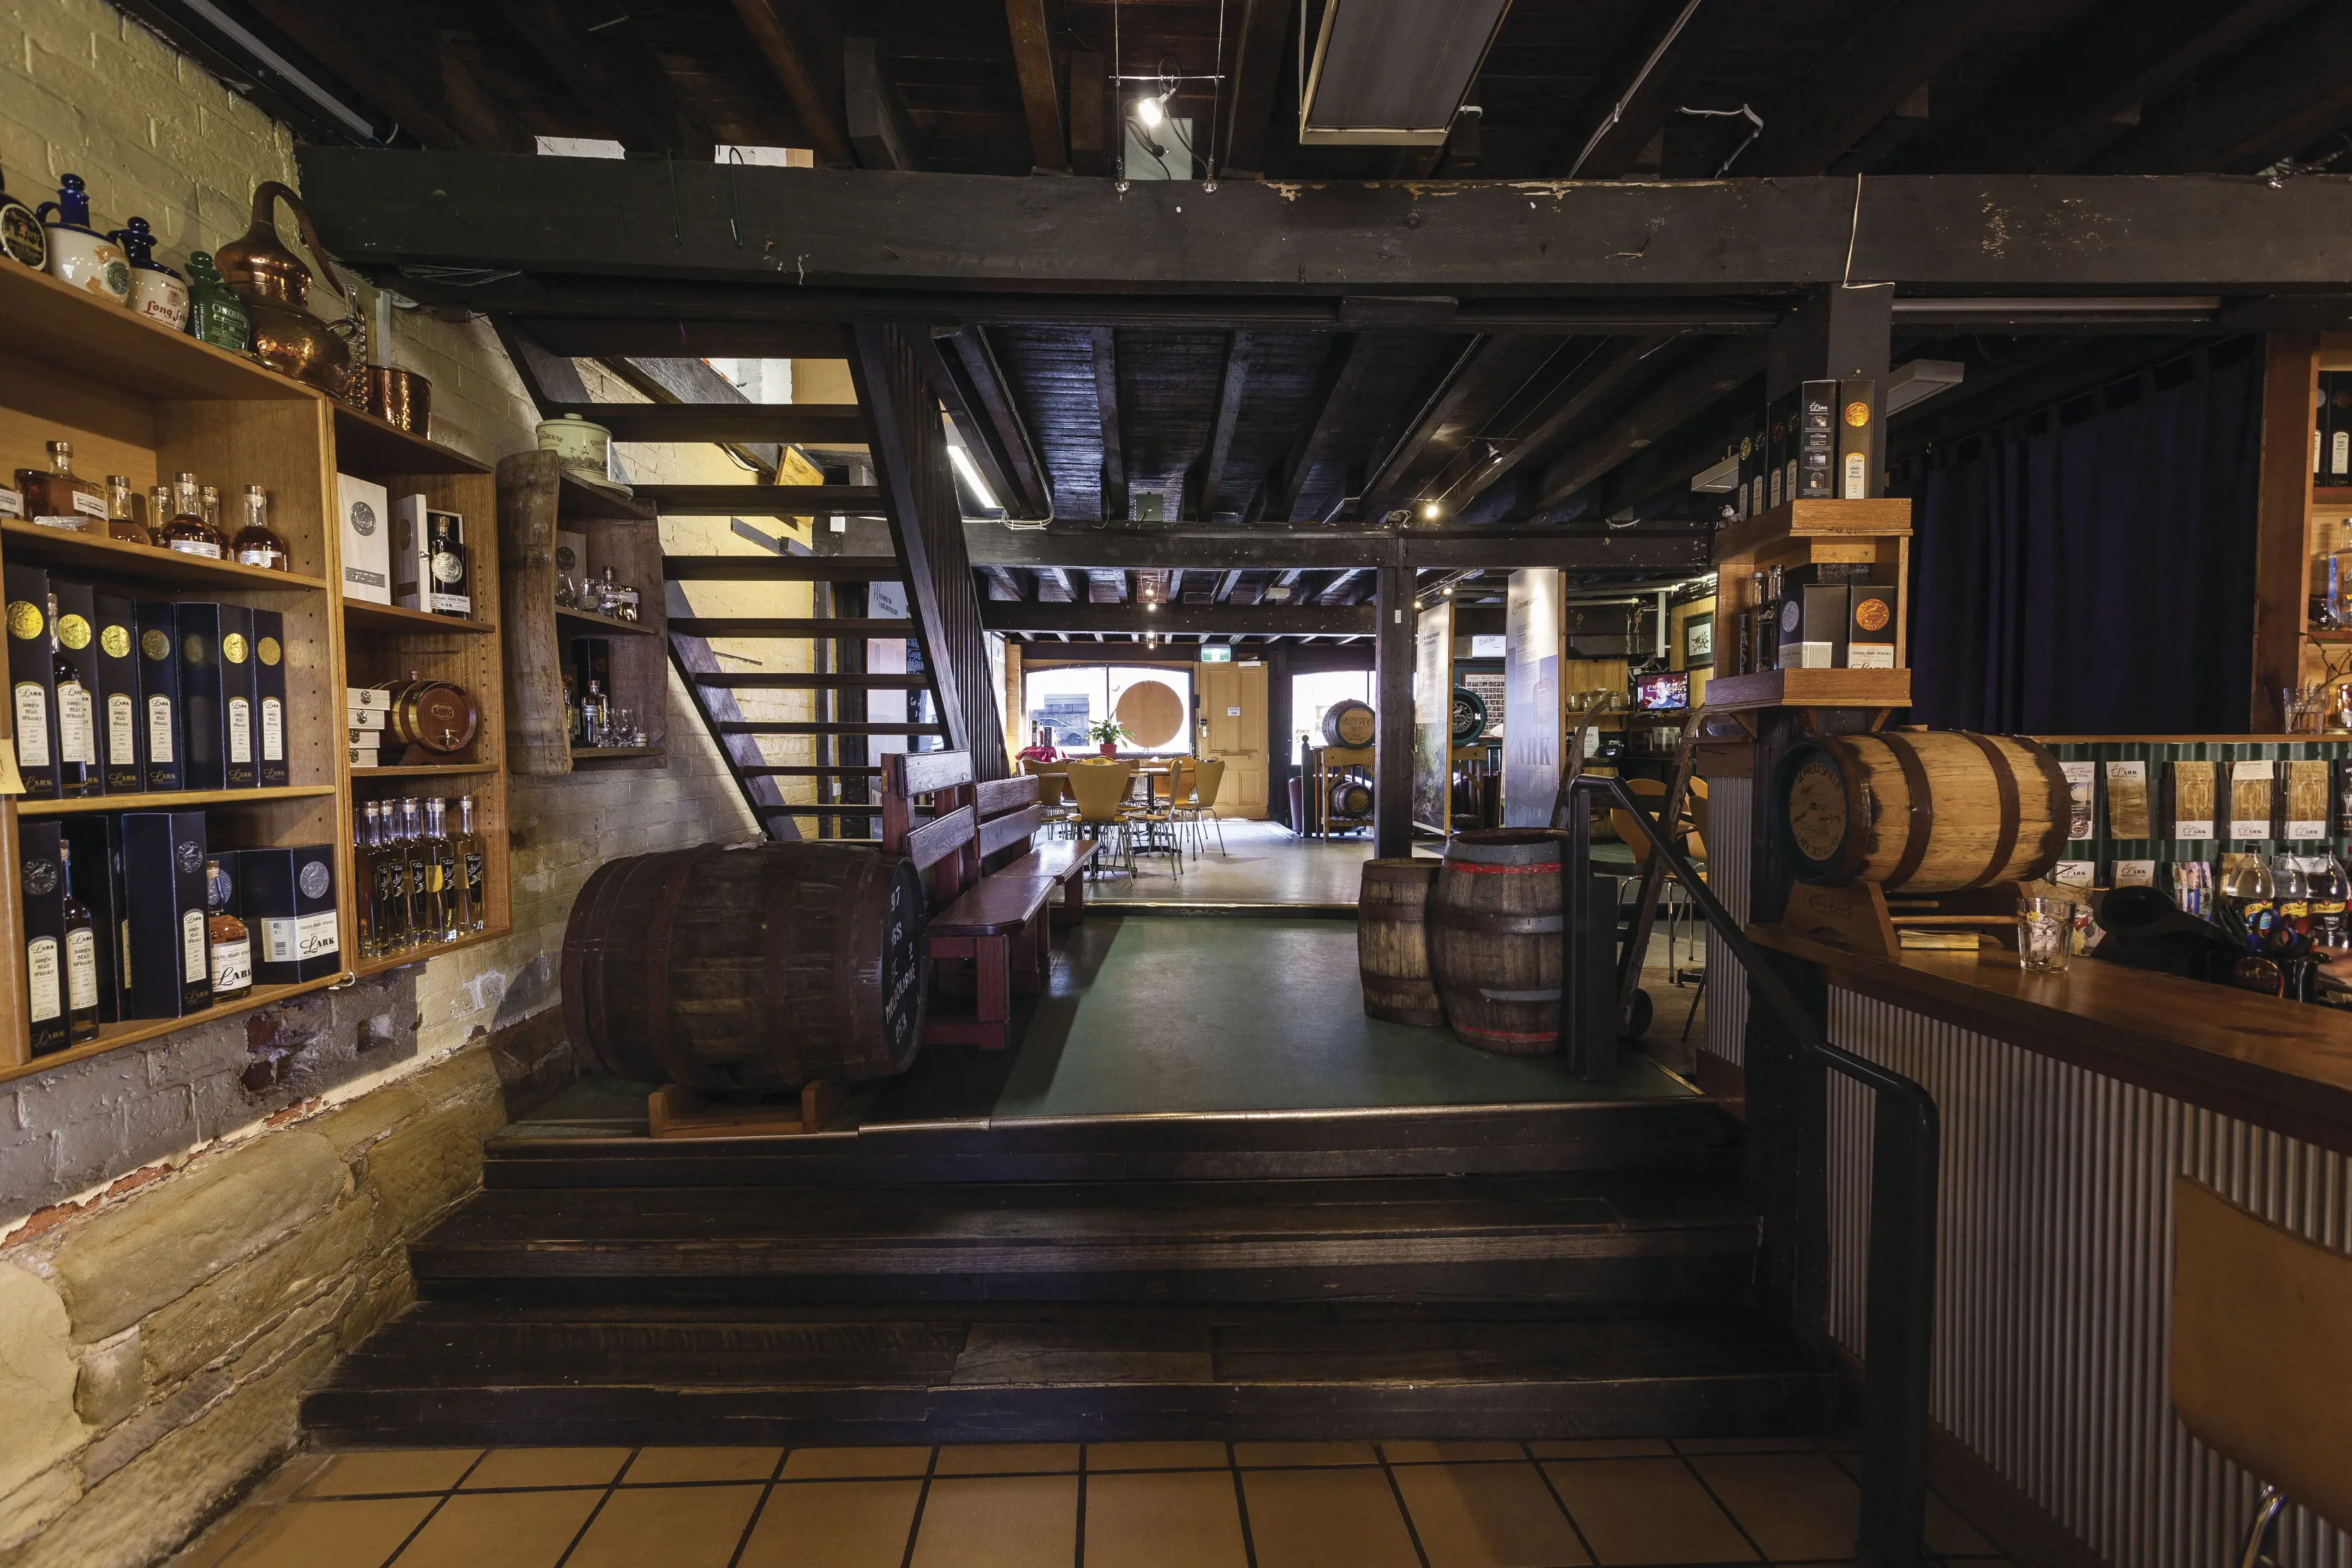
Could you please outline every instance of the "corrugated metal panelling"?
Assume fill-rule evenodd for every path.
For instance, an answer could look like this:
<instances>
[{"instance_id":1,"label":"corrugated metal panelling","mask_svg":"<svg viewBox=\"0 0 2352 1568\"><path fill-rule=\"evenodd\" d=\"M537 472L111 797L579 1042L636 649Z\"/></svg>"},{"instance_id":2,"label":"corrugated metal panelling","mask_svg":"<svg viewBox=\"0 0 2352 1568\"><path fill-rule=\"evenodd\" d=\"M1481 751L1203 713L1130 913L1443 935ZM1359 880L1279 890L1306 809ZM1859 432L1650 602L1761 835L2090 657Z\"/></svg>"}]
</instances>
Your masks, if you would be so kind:
<instances>
[{"instance_id":1,"label":"corrugated metal panelling","mask_svg":"<svg viewBox=\"0 0 2352 1568\"><path fill-rule=\"evenodd\" d=\"M1708 779L1707 882L1710 889L1743 928L1749 919L1753 779L1722 778ZM1748 1000L1747 976L1710 926L1706 937L1707 991L1706 1022L1707 1050L1732 1063L1744 1063L1744 1039Z\"/></svg>"},{"instance_id":2,"label":"corrugated metal panelling","mask_svg":"<svg viewBox=\"0 0 2352 1568\"><path fill-rule=\"evenodd\" d=\"M2119 1568L2201 1568L2229 1561L2251 1511L2257 1483L2191 1439L2171 1413L2166 1375L2171 1262L2170 1181L2185 1171L2275 1222L2334 1248L2352 1249L2352 1160L1870 998L1832 988L1829 1038L1928 1087L1944 1118L1933 1406L1936 1419ZM1831 1333L1861 1354L1871 1130L1869 1092L1832 1074L1830 1107ZM2278 1560L2295 1568L2352 1568L2352 1538L2296 1510L2282 1520Z\"/></svg>"}]
</instances>

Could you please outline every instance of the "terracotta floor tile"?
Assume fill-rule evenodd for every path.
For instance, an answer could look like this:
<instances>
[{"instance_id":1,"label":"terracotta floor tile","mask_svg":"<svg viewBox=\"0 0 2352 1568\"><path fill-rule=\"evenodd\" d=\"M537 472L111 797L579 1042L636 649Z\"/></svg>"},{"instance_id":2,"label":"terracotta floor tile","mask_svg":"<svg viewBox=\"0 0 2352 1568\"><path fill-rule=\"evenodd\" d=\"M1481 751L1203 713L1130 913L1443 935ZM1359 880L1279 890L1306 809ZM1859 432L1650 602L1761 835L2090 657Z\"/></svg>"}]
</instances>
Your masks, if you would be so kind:
<instances>
[{"instance_id":1,"label":"terracotta floor tile","mask_svg":"<svg viewBox=\"0 0 2352 1568\"><path fill-rule=\"evenodd\" d=\"M1378 1446L1388 1462L1393 1465L1423 1463L1491 1460L1526 1460L1527 1456L1519 1443L1508 1441L1383 1441Z\"/></svg>"},{"instance_id":2,"label":"terracotta floor tile","mask_svg":"<svg viewBox=\"0 0 2352 1568\"><path fill-rule=\"evenodd\" d=\"M1577 1459L1667 1457L1674 1451L1665 1440L1649 1438L1532 1441L1528 1447L1538 1459Z\"/></svg>"},{"instance_id":3,"label":"terracotta floor tile","mask_svg":"<svg viewBox=\"0 0 2352 1568\"><path fill-rule=\"evenodd\" d=\"M544 1488L610 1484L632 1453L625 1448L492 1448L465 1479L461 1489L467 1491L502 1488Z\"/></svg>"},{"instance_id":4,"label":"terracotta floor tile","mask_svg":"<svg viewBox=\"0 0 2352 1568\"><path fill-rule=\"evenodd\" d=\"M1026 1444L1008 1443L942 1446L940 1450L934 1475L1072 1473L1079 1468L1080 1444Z\"/></svg>"},{"instance_id":5,"label":"terracotta floor tile","mask_svg":"<svg viewBox=\"0 0 2352 1568\"><path fill-rule=\"evenodd\" d=\"M483 1451L469 1449L428 1449L346 1453L334 1456L331 1463L298 1490L301 1497L319 1498L445 1491L454 1487Z\"/></svg>"},{"instance_id":6,"label":"terracotta floor tile","mask_svg":"<svg viewBox=\"0 0 2352 1568\"><path fill-rule=\"evenodd\" d=\"M624 1486L685 1481L764 1481L774 1474L782 1448L725 1447L698 1448L693 1447L642 1448L622 1477Z\"/></svg>"},{"instance_id":7,"label":"terracotta floor tile","mask_svg":"<svg viewBox=\"0 0 2352 1568\"><path fill-rule=\"evenodd\" d=\"M1810 1437L1757 1437L1676 1438L1673 1446L1685 1455L1810 1452L1817 1451L1822 1446Z\"/></svg>"},{"instance_id":8,"label":"terracotta floor tile","mask_svg":"<svg viewBox=\"0 0 2352 1568\"><path fill-rule=\"evenodd\" d=\"M565 1563L565 1568L641 1568L658 1563L663 1568L729 1568L763 1490L762 1486L737 1484L614 1490Z\"/></svg>"},{"instance_id":9,"label":"terracotta floor tile","mask_svg":"<svg viewBox=\"0 0 2352 1568\"><path fill-rule=\"evenodd\" d=\"M1756 1561L1756 1553L1680 1459L1630 1458L1549 1462L1543 1467L1602 1564L1706 1563Z\"/></svg>"},{"instance_id":10,"label":"terracotta floor tile","mask_svg":"<svg viewBox=\"0 0 2352 1568\"><path fill-rule=\"evenodd\" d=\"M1815 1453L1713 1454L1693 1458L1692 1465L1769 1559L1778 1562L1804 1562L1853 1557L1858 1531L1859 1490L1851 1479L1825 1456Z\"/></svg>"},{"instance_id":11,"label":"terracotta floor tile","mask_svg":"<svg viewBox=\"0 0 2352 1568\"><path fill-rule=\"evenodd\" d=\"M605 1493L584 1489L571 1490L452 1495L394 1561L398 1568L554 1568Z\"/></svg>"},{"instance_id":12,"label":"terracotta floor tile","mask_svg":"<svg viewBox=\"0 0 2352 1568\"><path fill-rule=\"evenodd\" d=\"M1226 1444L1215 1441L1138 1441L1130 1442L1089 1443L1086 1446L1085 1465L1090 1473L1128 1470L1223 1469L1230 1463Z\"/></svg>"},{"instance_id":13,"label":"terracotta floor tile","mask_svg":"<svg viewBox=\"0 0 2352 1568\"><path fill-rule=\"evenodd\" d=\"M1259 1568L1418 1568L1418 1558L1384 1472L1374 1469L1259 1470L1244 1475L1250 1533Z\"/></svg>"},{"instance_id":14,"label":"terracotta floor tile","mask_svg":"<svg viewBox=\"0 0 2352 1568\"><path fill-rule=\"evenodd\" d=\"M1517 1464L1487 1463L1412 1465L1395 1470L1395 1478L1430 1568L1578 1568L1591 1562L1537 1468L1523 1458Z\"/></svg>"},{"instance_id":15,"label":"terracotta floor tile","mask_svg":"<svg viewBox=\"0 0 2352 1568\"><path fill-rule=\"evenodd\" d=\"M1076 1475L1025 1475L935 1479L929 1486L910 1568L1049 1568L1076 1562L1078 1482Z\"/></svg>"},{"instance_id":16,"label":"terracotta floor tile","mask_svg":"<svg viewBox=\"0 0 2352 1568\"><path fill-rule=\"evenodd\" d=\"M898 1568L904 1560L923 1482L918 1479L820 1481L772 1488L740 1562L740 1568Z\"/></svg>"},{"instance_id":17,"label":"terracotta floor tile","mask_svg":"<svg viewBox=\"0 0 2352 1568\"><path fill-rule=\"evenodd\" d=\"M275 1511L274 1516L246 1535L222 1561L229 1568L381 1568L435 1506L437 1498L415 1498L346 1501L295 1502Z\"/></svg>"},{"instance_id":18,"label":"terracotta floor tile","mask_svg":"<svg viewBox=\"0 0 2352 1568\"><path fill-rule=\"evenodd\" d=\"M781 1476L786 1479L919 1477L927 1473L931 1453L928 1447L846 1447L795 1448L788 1455Z\"/></svg>"},{"instance_id":19,"label":"terracotta floor tile","mask_svg":"<svg viewBox=\"0 0 2352 1568\"><path fill-rule=\"evenodd\" d=\"M301 1454L289 1459L256 1488L247 1499L247 1502L274 1505L288 1500L334 1461L336 1456L331 1453Z\"/></svg>"},{"instance_id":20,"label":"terracotta floor tile","mask_svg":"<svg viewBox=\"0 0 2352 1568\"><path fill-rule=\"evenodd\" d=\"M1377 1465L1380 1458L1370 1442L1319 1441L1295 1442L1240 1442L1234 1445L1236 1464L1242 1467L1362 1465Z\"/></svg>"},{"instance_id":21,"label":"terracotta floor tile","mask_svg":"<svg viewBox=\"0 0 2352 1568\"><path fill-rule=\"evenodd\" d=\"M1089 1568L1245 1568L1248 1559L1242 1534L1238 1503L1231 1473L1222 1469L1090 1475L1087 1490L1085 1560Z\"/></svg>"},{"instance_id":22,"label":"terracotta floor tile","mask_svg":"<svg viewBox=\"0 0 2352 1568\"><path fill-rule=\"evenodd\" d=\"M216 1521L168 1563L168 1568L214 1568L261 1524L277 1516L278 1510L272 1506L247 1503Z\"/></svg>"}]
</instances>

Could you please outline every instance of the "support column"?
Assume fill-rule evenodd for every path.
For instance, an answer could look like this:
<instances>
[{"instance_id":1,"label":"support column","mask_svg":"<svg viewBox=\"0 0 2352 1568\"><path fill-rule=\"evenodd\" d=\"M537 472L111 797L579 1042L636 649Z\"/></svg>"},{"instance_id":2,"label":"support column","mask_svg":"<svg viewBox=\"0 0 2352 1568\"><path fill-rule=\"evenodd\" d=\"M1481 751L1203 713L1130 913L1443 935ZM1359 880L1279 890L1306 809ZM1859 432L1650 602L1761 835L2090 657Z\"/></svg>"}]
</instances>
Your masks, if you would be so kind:
<instances>
[{"instance_id":1,"label":"support column","mask_svg":"<svg viewBox=\"0 0 2352 1568\"><path fill-rule=\"evenodd\" d=\"M1412 796L1414 726L1412 685L1415 664L1415 616L1412 600L1414 572L1402 563L1401 552L1378 568L1374 705L1378 718L1375 767L1374 831L1375 854L1385 859L1410 856L1412 842Z\"/></svg>"},{"instance_id":2,"label":"support column","mask_svg":"<svg viewBox=\"0 0 2352 1568\"><path fill-rule=\"evenodd\" d=\"M1868 378L1879 382L1881 397L1873 445L1868 494L1874 497L1885 494L1886 422L1883 413L1884 387L1891 371L1892 284L1860 286L1829 286L1813 290L1770 334L1766 393L1768 402L1793 391L1805 380Z\"/></svg>"}]
</instances>

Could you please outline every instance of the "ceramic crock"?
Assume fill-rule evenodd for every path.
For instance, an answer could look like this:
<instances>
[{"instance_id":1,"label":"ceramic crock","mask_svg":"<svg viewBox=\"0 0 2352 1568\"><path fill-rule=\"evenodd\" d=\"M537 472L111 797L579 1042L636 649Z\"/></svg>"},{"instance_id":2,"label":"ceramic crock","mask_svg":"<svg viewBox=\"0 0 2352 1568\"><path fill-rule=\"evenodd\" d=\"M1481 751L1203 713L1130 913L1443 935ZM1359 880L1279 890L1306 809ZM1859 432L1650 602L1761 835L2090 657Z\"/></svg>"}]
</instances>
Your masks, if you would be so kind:
<instances>
[{"instance_id":1,"label":"ceramic crock","mask_svg":"<svg viewBox=\"0 0 2352 1568\"><path fill-rule=\"evenodd\" d=\"M44 224L48 273L69 284L124 304L130 294L131 272L126 257L111 235L98 233L89 226L89 200L84 182L78 174L63 174L58 201L42 203L36 213Z\"/></svg>"},{"instance_id":2,"label":"ceramic crock","mask_svg":"<svg viewBox=\"0 0 2352 1568\"><path fill-rule=\"evenodd\" d=\"M601 479L609 477L611 432L606 428L572 413L558 419L541 422L536 428L540 448L556 453L563 467Z\"/></svg>"},{"instance_id":3,"label":"ceramic crock","mask_svg":"<svg viewBox=\"0 0 2352 1568\"><path fill-rule=\"evenodd\" d=\"M135 313L178 331L186 329L191 298L187 286L174 270L153 260L152 253L155 238L147 219L134 215L114 236L125 254L131 273L128 304Z\"/></svg>"}]
</instances>

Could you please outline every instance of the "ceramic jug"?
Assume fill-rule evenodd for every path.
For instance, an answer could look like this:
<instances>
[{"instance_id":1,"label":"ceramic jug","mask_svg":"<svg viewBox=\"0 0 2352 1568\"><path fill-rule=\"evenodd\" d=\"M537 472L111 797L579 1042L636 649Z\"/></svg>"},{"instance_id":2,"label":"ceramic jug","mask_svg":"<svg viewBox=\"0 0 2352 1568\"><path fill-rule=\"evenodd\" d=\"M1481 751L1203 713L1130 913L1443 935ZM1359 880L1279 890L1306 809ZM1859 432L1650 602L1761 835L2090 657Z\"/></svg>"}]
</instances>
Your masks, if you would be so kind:
<instances>
[{"instance_id":1,"label":"ceramic jug","mask_svg":"<svg viewBox=\"0 0 2352 1568\"><path fill-rule=\"evenodd\" d=\"M89 226L89 200L84 181L75 173L63 174L58 201L42 203L36 212L44 225L47 248L47 271L60 280L121 303L128 301L131 274L126 259L112 235L98 233Z\"/></svg>"},{"instance_id":2,"label":"ceramic jug","mask_svg":"<svg viewBox=\"0 0 2352 1568\"><path fill-rule=\"evenodd\" d=\"M147 219L135 215L113 235L125 254L131 275L128 304L134 312L176 331L186 329L190 298L187 287L175 271L153 260L154 235Z\"/></svg>"},{"instance_id":3,"label":"ceramic jug","mask_svg":"<svg viewBox=\"0 0 2352 1568\"><path fill-rule=\"evenodd\" d=\"M356 402L364 398L365 328L357 311L330 323L309 311L307 298L313 277L310 268L279 242L273 220L274 203L282 198L293 213L302 241L325 269L329 285L348 307L353 303L331 267L331 258L318 240L307 210L292 190L278 182L266 182L256 189L251 226L244 236L221 248L214 257L222 279L247 307L252 352L266 365L317 387L340 400Z\"/></svg>"}]
</instances>

